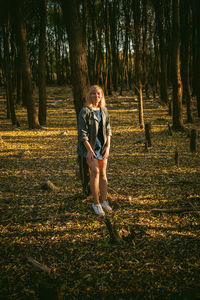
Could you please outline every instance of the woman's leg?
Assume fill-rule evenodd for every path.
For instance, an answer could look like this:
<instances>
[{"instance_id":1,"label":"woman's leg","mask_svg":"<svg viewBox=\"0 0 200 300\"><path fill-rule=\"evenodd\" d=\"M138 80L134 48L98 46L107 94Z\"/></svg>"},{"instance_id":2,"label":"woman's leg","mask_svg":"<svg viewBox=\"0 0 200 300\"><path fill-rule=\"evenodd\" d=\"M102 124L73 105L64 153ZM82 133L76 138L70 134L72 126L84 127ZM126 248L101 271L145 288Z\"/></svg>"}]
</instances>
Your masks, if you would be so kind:
<instances>
[{"instance_id":1,"label":"woman's leg","mask_svg":"<svg viewBox=\"0 0 200 300\"><path fill-rule=\"evenodd\" d=\"M108 159L98 160L100 173L99 183L101 198L101 202L104 202L106 200L107 196L107 177L106 173L107 165L107 160Z\"/></svg>"},{"instance_id":2,"label":"woman's leg","mask_svg":"<svg viewBox=\"0 0 200 300\"><path fill-rule=\"evenodd\" d=\"M97 159L89 160L87 158L87 162L90 169L90 186L92 195L94 200L94 204L99 204L99 181L100 171L98 161Z\"/></svg>"}]
</instances>

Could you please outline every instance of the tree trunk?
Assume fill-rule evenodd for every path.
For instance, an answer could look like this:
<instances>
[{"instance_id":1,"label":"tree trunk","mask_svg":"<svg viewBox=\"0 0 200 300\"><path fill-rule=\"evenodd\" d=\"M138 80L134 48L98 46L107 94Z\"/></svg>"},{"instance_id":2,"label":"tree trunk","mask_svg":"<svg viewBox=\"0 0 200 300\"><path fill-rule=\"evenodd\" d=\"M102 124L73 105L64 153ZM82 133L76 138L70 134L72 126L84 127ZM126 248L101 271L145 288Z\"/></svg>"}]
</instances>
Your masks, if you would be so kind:
<instances>
[{"instance_id":1,"label":"tree trunk","mask_svg":"<svg viewBox=\"0 0 200 300\"><path fill-rule=\"evenodd\" d=\"M112 62L112 77L113 87L116 92L118 88L118 75L119 71L118 60L118 47L117 28L117 7L116 0L113 1L113 2L109 4L110 9L109 10L110 27L111 33L111 44Z\"/></svg>"},{"instance_id":2,"label":"tree trunk","mask_svg":"<svg viewBox=\"0 0 200 300\"><path fill-rule=\"evenodd\" d=\"M135 78L136 89L138 97L138 104L139 120L140 128L144 128L144 121L143 104L142 85L141 77L142 71L142 62L141 57L142 53L141 38L141 13L140 0L133 0L133 4L134 22L135 43Z\"/></svg>"},{"instance_id":3,"label":"tree trunk","mask_svg":"<svg viewBox=\"0 0 200 300\"><path fill-rule=\"evenodd\" d=\"M62 0L63 15L65 19L67 30L69 45L70 53L70 57L72 77L72 84L73 88L74 102L77 118L81 109L83 105L86 100L89 87L89 79L87 62L86 45L85 36L80 22L79 7L79 0L70 1L72 0ZM83 187L83 193L87 196L89 189L89 177L83 178L81 176ZM88 174L88 164L81 164L81 160L79 160L80 174Z\"/></svg>"},{"instance_id":4,"label":"tree trunk","mask_svg":"<svg viewBox=\"0 0 200 300\"><path fill-rule=\"evenodd\" d=\"M123 53L122 64L122 68L121 75L122 73L121 82L121 88L120 95L122 95L123 88L127 89L129 80L128 79L128 52L129 44L128 46L129 41L129 37L130 19L130 3L126 0L123 1L123 6L125 21L125 35L123 45Z\"/></svg>"},{"instance_id":5,"label":"tree trunk","mask_svg":"<svg viewBox=\"0 0 200 300\"><path fill-rule=\"evenodd\" d=\"M105 23L105 37L106 55L106 62L105 81L105 94L112 95L112 86L111 67L111 56L110 37L110 33L109 14L109 5L108 0L105 0L105 9L104 13Z\"/></svg>"},{"instance_id":6,"label":"tree trunk","mask_svg":"<svg viewBox=\"0 0 200 300\"><path fill-rule=\"evenodd\" d=\"M32 84L31 71L27 48L26 33L26 27L24 11L25 10L24 5L24 0L19 0L16 2L17 10L17 23L19 30L20 48L22 60L23 80L23 87L25 94L27 110L28 120L28 124L30 129L34 129L40 127L37 114L36 111L35 103L33 97L33 89Z\"/></svg>"},{"instance_id":7,"label":"tree trunk","mask_svg":"<svg viewBox=\"0 0 200 300\"><path fill-rule=\"evenodd\" d=\"M40 27L39 48L39 67L38 71L39 87L39 121L40 125L46 125L46 0L40 0Z\"/></svg>"},{"instance_id":8,"label":"tree trunk","mask_svg":"<svg viewBox=\"0 0 200 300\"><path fill-rule=\"evenodd\" d=\"M182 44L181 59L182 57L181 64L181 70L183 85L183 94L186 101L187 113L187 122L188 122L192 123L191 102L190 80L190 38L191 34L190 25L191 27L190 20L190 5L189 0L184 0L183 2L182 0L181 15L181 21L182 27L181 25L182 31L181 38Z\"/></svg>"},{"instance_id":9,"label":"tree trunk","mask_svg":"<svg viewBox=\"0 0 200 300\"><path fill-rule=\"evenodd\" d=\"M22 105L23 91L23 83L22 76L21 61L20 63L21 58L19 57L19 53L18 56L16 59L16 67L17 71L16 69L17 75L17 96L16 103L20 105Z\"/></svg>"},{"instance_id":10,"label":"tree trunk","mask_svg":"<svg viewBox=\"0 0 200 300\"><path fill-rule=\"evenodd\" d=\"M172 3L172 74L173 96L173 129L176 130L182 130L183 128L182 106L182 86L180 70L180 0L173 0Z\"/></svg>"},{"instance_id":11,"label":"tree trunk","mask_svg":"<svg viewBox=\"0 0 200 300\"><path fill-rule=\"evenodd\" d=\"M155 13L156 17L156 22L159 39L159 43L160 45L159 49L160 63L159 77L160 95L161 101L165 104L169 103L168 102L168 93L167 74L167 68L166 49L166 40L165 31L163 23L164 15L163 10L164 12L164 5L163 1L158 0L154 0Z\"/></svg>"},{"instance_id":12,"label":"tree trunk","mask_svg":"<svg viewBox=\"0 0 200 300\"><path fill-rule=\"evenodd\" d=\"M13 81L12 74L12 70L10 56L10 40L9 36L10 28L10 16L8 11L7 14L7 23L3 28L4 47L5 65L6 81L7 101L8 102L7 105L8 110L7 112L7 116L11 116L12 124L15 125L20 126L18 121L17 120L15 112L15 107L13 95L13 88L12 79Z\"/></svg>"},{"instance_id":13,"label":"tree trunk","mask_svg":"<svg viewBox=\"0 0 200 300\"><path fill-rule=\"evenodd\" d=\"M196 28L197 32L196 39L196 45L197 49L196 50L197 58L196 62L197 62L196 71L196 75L195 79L196 83L195 85L196 87L197 105L197 109L199 119L200 117L200 86L199 82L200 78L200 19L199 15L200 11L200 2L199 0L195 0L196 6L196 12L195 10L196 18Z\"/></svg>"},{"instance_id":14,"label":"tree trunk","mask_svg":"<svg viewBox=\"0 0 200 300\"><path fill-rule=\"evenodd\" d=\"M86 47L86 43L82 29L80 21L79 8L78 0L73 1L67 0L62 0L62 5L64 20L66 24L69 44L70 53L70 57L72 76L72 84L73 88L74 102L77 118L82 107L86 100L89 87L89 79L87 61Z\"/></svg>"}]
</instances>

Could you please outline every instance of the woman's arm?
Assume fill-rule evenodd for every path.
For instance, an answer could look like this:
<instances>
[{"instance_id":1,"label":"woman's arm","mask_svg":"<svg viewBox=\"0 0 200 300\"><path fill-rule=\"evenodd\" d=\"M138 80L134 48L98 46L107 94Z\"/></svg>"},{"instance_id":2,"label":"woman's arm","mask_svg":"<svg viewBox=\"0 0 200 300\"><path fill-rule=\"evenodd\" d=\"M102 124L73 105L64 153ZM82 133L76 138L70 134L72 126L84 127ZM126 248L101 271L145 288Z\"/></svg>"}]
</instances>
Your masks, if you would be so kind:
<instances>
[{"instance_id":1,"label":"woman's arm","mask_svg":"<svg viewBox=\"0 0 200 300\"><path fill-rule=\"evenodd\" d=\"M89 142L87 141L88 140L84 141L84 144L87 150L87 157L86 155L87 159L91 160L95 159L93 158L96 157L96 156Z\"/></svg>"},{"instance_id":2,"label":"woman's arm","mask_svg":"<svg viewBox=\"0 0 200 300\"><path fill-rule=\"evenodd\" d=\"M103 151L103 159L107 159L109 155L110 150L110 146L111 136L109 136L111 135L107 136L107 140L106 145Z\"/></svg>"}]
</instances>

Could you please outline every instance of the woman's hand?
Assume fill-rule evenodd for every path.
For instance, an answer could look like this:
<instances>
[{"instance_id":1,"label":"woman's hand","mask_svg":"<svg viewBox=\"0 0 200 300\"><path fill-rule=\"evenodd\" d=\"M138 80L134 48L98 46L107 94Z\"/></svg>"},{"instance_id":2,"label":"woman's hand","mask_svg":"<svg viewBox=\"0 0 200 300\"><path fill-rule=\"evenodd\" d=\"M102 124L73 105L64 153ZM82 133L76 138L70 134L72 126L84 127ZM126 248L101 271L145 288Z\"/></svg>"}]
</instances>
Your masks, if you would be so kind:
<instances>
[{"instance_id":1,"label":"woman's hand","mask_svg":"<svg viewBox=\"0 0 200 300\"><path fill-rule=\"evenodd\" d=\"M108 146L106 146L103 151L102 153L103 155L103 159L107 159L109 155L110 149L110 147Z\"/></svg>"},{"instance_id":2,"label":"woman's hand","mask_svg":"<svg viewBox=\"0 0 200 300\"><path fill-rule=\"evenodd\" d=\"M92 159L96 158L96 156L94 152L90 150L89 151L88 149L86 158L89 160L94 160Z\"/></svg>"}]
</instances>

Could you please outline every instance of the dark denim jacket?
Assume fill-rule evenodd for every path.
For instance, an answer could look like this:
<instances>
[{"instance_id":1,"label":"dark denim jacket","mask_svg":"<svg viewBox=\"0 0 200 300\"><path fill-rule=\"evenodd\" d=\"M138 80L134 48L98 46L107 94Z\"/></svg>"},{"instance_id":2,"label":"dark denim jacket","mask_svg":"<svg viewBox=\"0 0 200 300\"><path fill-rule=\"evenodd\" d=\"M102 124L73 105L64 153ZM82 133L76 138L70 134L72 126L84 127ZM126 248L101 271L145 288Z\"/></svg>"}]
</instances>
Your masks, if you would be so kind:
<instances>
[{"instance_id":1,"label":"dark denim jacket","mask_svg":"<svg viewBox=\"0 0 200 300\"><path fill-rule=\"evenodd\" d=\"M79 115L78 122L78 150L77 148L78 155L86 157L87 151L87 150L84 144L84 141L88 141L93 149L95 149L97 133L98 133L98 129L99 123L97 118L94 112L90 107L86 106L84 106L81 110ZM111 130L108 112L106 107L102 107L101 110L102 114L103 130L103 135L104 141L103 148L105 147L107 140L107 136L111 136Z\"/></svg>"}]
</instances>

